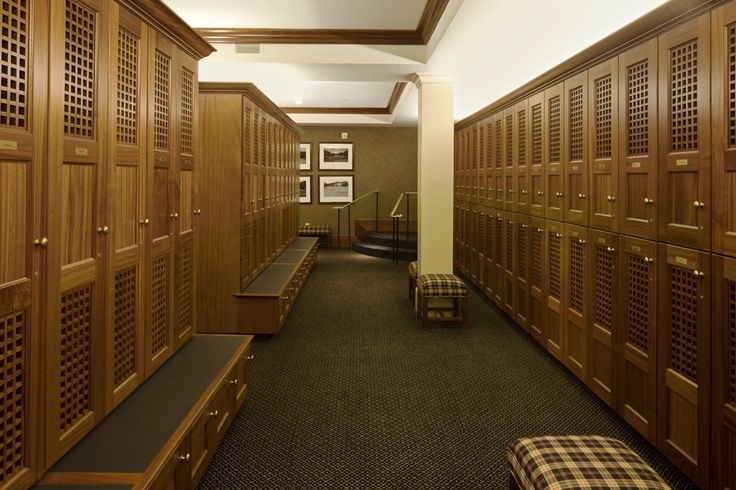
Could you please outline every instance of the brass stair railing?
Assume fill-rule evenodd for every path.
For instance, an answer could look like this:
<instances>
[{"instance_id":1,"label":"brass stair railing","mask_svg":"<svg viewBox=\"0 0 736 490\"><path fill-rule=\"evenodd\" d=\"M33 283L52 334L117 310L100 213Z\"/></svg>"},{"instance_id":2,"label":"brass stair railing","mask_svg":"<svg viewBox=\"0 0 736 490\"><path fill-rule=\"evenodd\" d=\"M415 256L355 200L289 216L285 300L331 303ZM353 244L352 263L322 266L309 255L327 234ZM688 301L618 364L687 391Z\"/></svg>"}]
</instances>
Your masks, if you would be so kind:
<instances>
[{"instance_id":1,"label":"brass stair railing","mask_svg":"<svg viewBox=\"0 0 736 490\"><path fill-rule=\"evenodd\" d=\"M409 227L411 208L411 201L410 196L419 194L416 192L407 191L402 193L398 198L394 207L390 215L392 219L392 239L392 259L394 264L398 264L399 252L399 237L400 233L399 228L400 219L405 216L406 224L406 237L409 238ZM406 208L405 215L400 214L397 212L404 198L406 203Z\"/></svg>"},{"instance_id":2,"label":"brass stair railing","mask_svg":"<svg viewBox=\"0 0 736 490\"><path fill-rule=\"evenodd\" d=\"M341 242L341 212L344 208L348 210L348 248L351 248L352 237L351 208L355 204L371 195L375 195L375 227L378 232L378 216L379 198L380 190L373 190L342 206L336 206L332 208L338 211L338 221L337 234L338 248L340 248Z\"/></svg>"}]
</instances>

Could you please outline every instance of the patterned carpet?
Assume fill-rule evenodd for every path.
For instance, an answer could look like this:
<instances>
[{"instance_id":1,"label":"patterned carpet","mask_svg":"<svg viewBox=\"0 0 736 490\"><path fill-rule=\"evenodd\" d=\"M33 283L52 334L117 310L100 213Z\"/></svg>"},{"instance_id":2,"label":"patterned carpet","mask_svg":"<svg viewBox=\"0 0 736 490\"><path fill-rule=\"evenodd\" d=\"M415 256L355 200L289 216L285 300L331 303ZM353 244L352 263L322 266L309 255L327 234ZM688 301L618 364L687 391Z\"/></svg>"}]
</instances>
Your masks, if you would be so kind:
<instances>
[{"instance_id":1,"label":"patterned carpet","mask_svg":"<svg viewBox=\"0 0 736 490\"><path fill-rule=\"evenodd\" d=\"M474 289L470 297L470 327L467 331L445 325L421 330L407 296L406 265L344 251L320 251L319 259L281 333L271 339L258 341L253 346L252 392L223 441L201 483L200 489L281 488L318 489L353 489L508 488L508 476L504 455L507 443L520 436L548 434L598 434L621 439L644 458L675 488L695 488L690 482L570 374Z\"/></svg>"}]
</instances>

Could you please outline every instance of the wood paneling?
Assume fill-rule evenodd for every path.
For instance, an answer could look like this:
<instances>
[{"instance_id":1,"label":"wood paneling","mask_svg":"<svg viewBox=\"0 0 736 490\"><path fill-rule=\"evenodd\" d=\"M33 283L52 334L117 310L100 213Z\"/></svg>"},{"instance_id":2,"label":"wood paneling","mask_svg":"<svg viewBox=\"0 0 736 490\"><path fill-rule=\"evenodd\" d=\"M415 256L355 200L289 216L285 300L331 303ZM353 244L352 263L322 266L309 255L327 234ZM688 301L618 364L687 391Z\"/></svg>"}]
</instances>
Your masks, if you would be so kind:
<instances>
[{"instance_id":1,"label":"wood paneling","mask_svg":"<svg viewBox=\"0 0 736 490\"><path fill-rule=\"evenodd\" d=\"M539 93L529 98L528 106L530 123L529 168L529 176L528 180L529 190L529 211L534 216L541 217L545 217L545 183L546 179L545 172L545 130L544 108L545 104L544 93Z\"/></svg>"},{"instance_id":2,"label":"wood paneling","mask_svg":"<svg viewBox=\"0 0 736 490\"><path fill-rule=\"evenodd\" d=\"M564 227L562 223L551 220L545 220L546 242L546 251L545 257L547 274L545 288L547 294L546 305L546 316L545 321L547 332L547 349L561 362L565 363L566 356L565 349L566 344L564 324L564 318L565 314L564 301L566 290L565 274L566 264L564 249Z\"/></svg>"},{"instance_id":3,"label":"wood paneling","mask_svg":"<svg viewBox=\"0 0 736 490\"><path fill-rule=\"evenodd\" d=\"M565 224L564 229L564 316L562 334L565 344L564 350L566 354L565 363L570 370L584 382L588 382L588 355L590 302L585 300L590 289L590 247L587 228L569 224Z\"/></svg>"},{"instance_id":4,"label":"wood paneling","mask_svg":"<svg viewBox=\"0 0 736 490\"><path fill-rule=\"evenodd\" d=\"M564 81L563 140L563 164L564 182L562 192L564 221L586 226L588 222L588 178L590 162L589 125L588 72L584 72Z\"/></svg>"},{"instance_id":5,"label":"wood paneling","mask_svg":"<svg viewBox=\"0 0 736 490\"><path fill-rule=\"evenodd\" d=\"M564 197L563 148L563 116L565 109L564 91L562 83L545 91L543 119L544 137L544 164L545 186L544 192L545 202L545 218L562 221L563 217Z\"/></svg>"},{"instance_id":6,"label":"wood paneling","mask_svg":"<svg viewBox=\"0 0 736 490\"><path fill-rule=\"evenodd\" d=\"M514 214L513 216L515 239L515 262L514 266L515 274L515 289L514 293L516 305L516 315L514 318L517 324L529 332L530 304L530 297L529 280L531 274L530 259L530 251L532 243L532 235L529 225L531 220L528 216L521 214Z\"/></svg>"}]
</instances>

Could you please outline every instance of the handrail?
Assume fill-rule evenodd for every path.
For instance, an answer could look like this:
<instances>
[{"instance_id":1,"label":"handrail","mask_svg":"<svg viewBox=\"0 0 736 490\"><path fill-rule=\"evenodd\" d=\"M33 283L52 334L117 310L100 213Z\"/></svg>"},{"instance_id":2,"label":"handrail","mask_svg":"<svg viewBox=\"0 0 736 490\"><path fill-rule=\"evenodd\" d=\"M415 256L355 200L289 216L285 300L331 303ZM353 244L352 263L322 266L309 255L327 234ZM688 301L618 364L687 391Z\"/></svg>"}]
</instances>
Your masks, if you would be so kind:
<instances>
[{"instance_id":1,"label":"handrail","mask_svg":"<svg viewBox=\"0 0 736 490\"><path fill-rule=\"evenodd\" d=\"M337 210L341 210L353 205L354 204L368 196L373 194L376 193L380 193L380 190L373 190L353 200L353 201L342 206L334 206L333 209Z\"/></svg>"},{"instance_id":2,"label":"handrail","mask_svg":"<svg viewBox=\"0 0 736 490\"><path fill-rule=\"evenodd\" d=\"M419 194L416 192L408 191L406 192L402 192L398 198L394 207L390 214L390 217L394 218L398 217L402 217L402 215L401 214L397 215L396 212L404 197L405 196L411 195L415 195Z\"/></svg>"},{"instance_id":3,"label":"handrail","mask_svg":"<svg viewBox=\"0 0 736 490\"><path fill-rule=\"evenodd\" d=\"M392 219L392 248L393 262L398 265L399 251L399 220L405 215L396 213L401 203L406 196L406 234L408 239L410 235L409 229L410 215L410 201L409 196L414 195L418 196L418 192L412 191L407 191L401 193L390 215Z\"/></svg>"},{"instance_id":4,"label":"handrail","mask_svg":"<svg viewBox=\"0 0 736 490\"><path fill-rule=\"evenodd\" d=\"M341 241L341 211L346 208L348 212L348 248L351 247L352 234L351 211L353 205L365 198L372 195L375 195L375 227L378 232L378 220L379 198L380 190L373 190L342 206L333 206L333 209L337 210L337 220L338 230L337 237L338 243L337 245L340 249Z\"/></svg>"}]
</instances>

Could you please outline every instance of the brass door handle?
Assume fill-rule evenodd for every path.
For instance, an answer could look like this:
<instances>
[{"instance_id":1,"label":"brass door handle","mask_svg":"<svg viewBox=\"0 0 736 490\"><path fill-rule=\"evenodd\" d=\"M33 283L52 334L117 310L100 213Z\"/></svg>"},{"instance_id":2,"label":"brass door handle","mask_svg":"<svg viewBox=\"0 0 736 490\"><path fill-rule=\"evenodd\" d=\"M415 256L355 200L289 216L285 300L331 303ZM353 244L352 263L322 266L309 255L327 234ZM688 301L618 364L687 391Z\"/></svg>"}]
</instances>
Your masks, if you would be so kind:
<instances>
[{"instance_id":1,"label":"brass door handle","mask_svg":"<svg viewBox=\"0 0 736 490\"><path fill-rule=\"evenodd\" d=\"M521 225L522 229L527 229L528 227L528 225L527 224L523 224Z\"/></svg>"},{"instance_id":2,"label":"brass door handle","mask_svg":"<svg viewBox=\"0 0 736 490\"><path fill-rule=\"evenodd\" d=\"M606 247L606 250L610 253L612 253L616 251L616 249L612 247L608 246L610 247Z\"/></svg>"},{"instance_id":3,"label":"brass door handle","mask_svg":"<svg viewBox=\"0 0 736 490\"><path fill-rule=\"evenodd\" d=\"M694 203L694 207L697 208L703 208L705 207L705 203L704 202L696 201Z\"/></svg>"},{"instance_id":4,"label":"brass door handle","mask_svg":"<svg viewBox=\"0 0 736 490\"><path fill-rule=\"evenodd\" d=\"M216 419L219 417L219 410L215 409L217 410L210 411L208 415L213 418Z\"/></svg>"},{"instance_id":5,"label":"brass door handle","mask_svg":"<svg viewBox=\"0 0 736 490\"><path fill-rule=\"evenodd\" d=\"M107 235L109 232L109 227L107 226L100 226L102 227L98 227L97 230L98 234L102 234Z\"/></svg>"},{"instance_id":6,"label":"brass door handle","mask_svg":"<svg viewBox=\"0 0 736 490\"><path fill-rule=\"evenodd\" d=\"M537 195L541 196L545 194L544 193L543 191L537 191Z\"/></svg>"},{"instance_id":7,"label":"brass door handle","mask_svg":"<svg viewBox=\"0 0 736 490\"><path fill-rule=\"evenodd\" d=\"M47 238L45 237L40 238L42 239L37 239L33 241L33 245L36 247L45 248L47 248L49 242Z\"/></svg>"},{"instance_id":8,"label":"brass door handle","mask_svg":"<svg viewBox=\"0 0 736 490\"><path fill-rule=\"evenodd\" d=\"M557 197L563 197L563 193L561 192L556 192L555 195Z\"/></svg>"},{"instance_id":9,"label":"brass door handle","mask_svg":"<svg viewBox=\"0 0 736 490\"><path fill-rule=\"evenodd\" d=\"M191 453L187 453L184 455L179 455L177 459L187 464L189 464L191 461Z\"/></svg>"},{"instance_id":10,"label":"brass door handle","mask_svg":"<svg viewBox=\"0 0 736 490\"><path fill-rule=\"evenodd\" d=\"M579 198L577 199L586 199L587 196L585 194L579 193L577 197Z\"/></svg>"},{"instance_id":11,"label":"brass door handle","mask_svg":"<svg viewBox=\"0 0 736 490\"><path fill-rule=\"evenodd\" d=\"M705 273L701 271L695 270L693 270L693 276L698 279L704 277Z\"/></svg>"},{"instance_id":12,"label":"brass door handle","mask_svg":"<svg viewBox=\"0 0 736 490\"><path fill-rule=\"evenodd\" d=\"M645 264L651 264L655 261L654 260L653 258L645 257L644 256L644 260Z\"/></svg>"},{"instance_id":13,"label":"brass door handle","mask_svg":"<svg viewBox=\"0 0 736 490\"><path fill-rule=\"evenodd\" d=\"M255 358L254 355L250 355L246 357L246 360L252 361Z\"/></svg>"},{"instance_id":14,"label":"brass door handle","mask_svg":"<svg viewBox=\"0 0 736 490\"><path fill-rule=\"evenodd\" d=\"M239 380L237 379L239 378L235 378L231 380L230 379L229 384L233 385L237 385Z\"/></svg>"},{"instance_id":15,"label":"brass door handle","mask_svg":"<svg viewBox=\"0 0 736 490\"><path fill-rule=\"evenodd\" d=\"M613 196L609 196L611 195L607 196L607 201L610 202L614 202L616 198Z\"/></svg>"},{"instance_id":16,"label":"brass door handle","mask_svg":"<svg viewBox=\"0 0 736 490\"><path fill-rule=\"evenodd\" d=\"M150 222L150 219L146 218L139 221L140 226L141 225L147 226Z\"/></svg>"},{"instance_id":17,"label":"brass door handle","mask_svg":"<svg viewBox=\"0 0 736 490\"><path fill-rule=\"evenodd\" d=\"M644 203L647 205L653 204L654 203L654 199L644 198Z\"/></svg>"}]
</instances>

